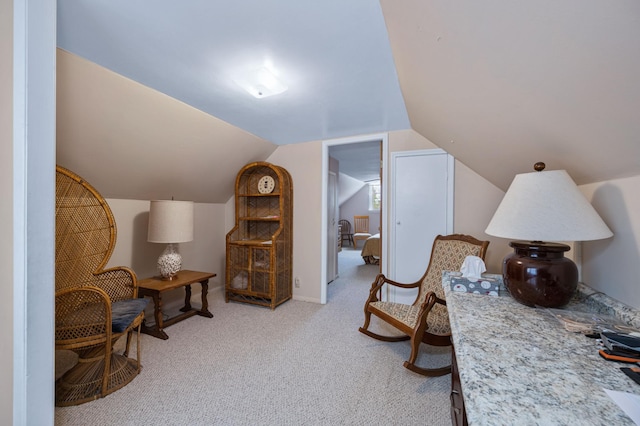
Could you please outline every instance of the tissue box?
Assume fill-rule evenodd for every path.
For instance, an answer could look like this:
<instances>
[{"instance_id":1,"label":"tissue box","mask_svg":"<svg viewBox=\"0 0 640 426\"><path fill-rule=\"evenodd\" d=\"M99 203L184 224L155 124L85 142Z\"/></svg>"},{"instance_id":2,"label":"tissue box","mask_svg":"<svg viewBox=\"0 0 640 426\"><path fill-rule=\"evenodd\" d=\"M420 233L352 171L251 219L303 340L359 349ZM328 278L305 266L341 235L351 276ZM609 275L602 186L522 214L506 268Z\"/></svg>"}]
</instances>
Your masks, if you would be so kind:
<instances>
[{"instance_id":1,"label":"tissue box","mask_svg":"<svg viewBox=\"0 0 640 426\"><path fill-rule=\"evenodd\" d=\"M470 282L467 278L461 277L451 277L451 290L458 292L473 293L494 296L499 296L499 282L493 278L482 278L475 282Z\"/></svg>"}]
</instances>

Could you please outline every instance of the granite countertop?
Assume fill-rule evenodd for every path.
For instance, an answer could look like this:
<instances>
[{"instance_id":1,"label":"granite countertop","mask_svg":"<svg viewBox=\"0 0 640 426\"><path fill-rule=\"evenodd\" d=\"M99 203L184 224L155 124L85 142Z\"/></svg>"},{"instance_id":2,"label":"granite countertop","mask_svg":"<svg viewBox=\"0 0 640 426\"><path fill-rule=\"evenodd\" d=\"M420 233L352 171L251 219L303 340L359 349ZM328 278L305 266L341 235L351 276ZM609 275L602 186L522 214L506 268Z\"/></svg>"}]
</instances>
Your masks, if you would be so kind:
<instances>
[{"instance_id":1,"label":"granite countertop","mask_svg":"<svg viewBox=\"0 0 640 426\"><path fill-rule=\"evenodd\" d=\"M443 281L468 422L472 425L634 425L633 421L612 401L602 388L640 394L640 387L619 369L630 364L606 361L599 356L597 342L579 333L568 332L547 310L528 307L516 302L505 291L498 297L456 292L451 291L449 281L453 273L444 272ZM607 309L607 297L581 285L578 298L569 305L569 310L579 305L610 314L613 310L629 324L635 324L640 318L639 312L611 303ZM501 275L486 275L501 280Z\"/></svg>"}]
</instances>

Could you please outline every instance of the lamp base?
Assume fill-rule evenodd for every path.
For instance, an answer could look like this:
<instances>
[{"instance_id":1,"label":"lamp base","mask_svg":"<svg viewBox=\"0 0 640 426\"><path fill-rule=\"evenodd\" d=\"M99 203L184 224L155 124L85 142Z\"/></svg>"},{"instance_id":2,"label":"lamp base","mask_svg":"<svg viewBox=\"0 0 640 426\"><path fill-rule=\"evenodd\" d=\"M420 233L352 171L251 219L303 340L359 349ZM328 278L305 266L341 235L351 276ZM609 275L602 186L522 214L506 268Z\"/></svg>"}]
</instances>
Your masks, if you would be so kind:
<instances>
[{"instance_id":1,"label":"lamp base","mask_svg":"<svg viewBox=\"0 0 640 426\"><path fill-rule=\"evenodd\" d=\"M158 259L157 266L160 274L163 280L172 280L181 269L182 265L182 258L178 251L173 243L169 243L163 252Z\"/></svg>"},{"instance_id":2,"label":"lamp base","mask_svg":"<svg viewBox=\"0 0 640 426\"><path fill-rule=\"evenodd\" d=\"M558 307L566 305L575 293L578 280L578 270L573 261L564 257L564 252L569 251L570 247L566 244L539 242L512 241L509 245L514 248L514 252L506 257L503 262L503 273L505 285L514 299L527 306Z\"/></svg>"}]
</instances>

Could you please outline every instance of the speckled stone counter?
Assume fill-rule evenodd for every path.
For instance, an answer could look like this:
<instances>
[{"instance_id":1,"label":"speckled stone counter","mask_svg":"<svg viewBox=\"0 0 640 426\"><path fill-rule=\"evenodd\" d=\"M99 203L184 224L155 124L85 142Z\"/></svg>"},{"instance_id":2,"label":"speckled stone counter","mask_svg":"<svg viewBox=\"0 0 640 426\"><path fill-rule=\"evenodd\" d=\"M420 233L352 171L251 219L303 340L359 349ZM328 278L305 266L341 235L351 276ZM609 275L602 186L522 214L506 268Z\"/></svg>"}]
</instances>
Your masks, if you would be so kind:
<instances>
[{"instance_id":1,"label":"speckled stone counter","mask_svg":"<svg viewBox=\"0 0 640 426\"><path fill-rule=\"evenodd\" d=\"M469 425L634 425L633 421L608 397L603 388L640 394L640 387L618 369L629 364L606 361L599 356L596 341L581 334L566 331L562 325L544 310L527 307L515 301L504 290L499 297L453 292L450 288L451 273L444 273L443 279L462 390ZM640 313L622 305L618 306L610 298L581 285L578 296L569 307L584 303L591 309L619 316L634 325L640 324ZM501 281L501 275L487 275Z\"/></svg>"}]
</instances>

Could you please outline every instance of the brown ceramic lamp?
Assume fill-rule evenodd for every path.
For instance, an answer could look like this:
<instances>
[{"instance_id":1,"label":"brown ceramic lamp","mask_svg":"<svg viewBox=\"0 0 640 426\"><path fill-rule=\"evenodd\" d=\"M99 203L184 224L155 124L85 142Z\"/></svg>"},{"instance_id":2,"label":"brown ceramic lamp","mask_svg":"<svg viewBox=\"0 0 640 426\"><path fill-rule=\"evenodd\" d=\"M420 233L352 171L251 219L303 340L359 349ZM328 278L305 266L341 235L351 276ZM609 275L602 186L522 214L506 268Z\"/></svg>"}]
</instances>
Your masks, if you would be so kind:
<instances>
[{"instance_id":1,"label":"brown ceramic lamp","mask_svg":"<svg viewBox=\"0 0 640 426\"><path fill-rule=\"evenodd\" d=\"M505 285L514 299L527 306L560 307L567 304L576 291L578 280L578 271L574 261L564 257L564 253L570 250L570 246L556 241L585 241L610 238L613 234L578 188L565 170L544 171L545 163L535 163L535 172L516 175L512 183L495 213L485 232L493 236L521 240L510 242L515 251L505 258L503 264L503 272Z\"/></svg>"}]
</instances>

